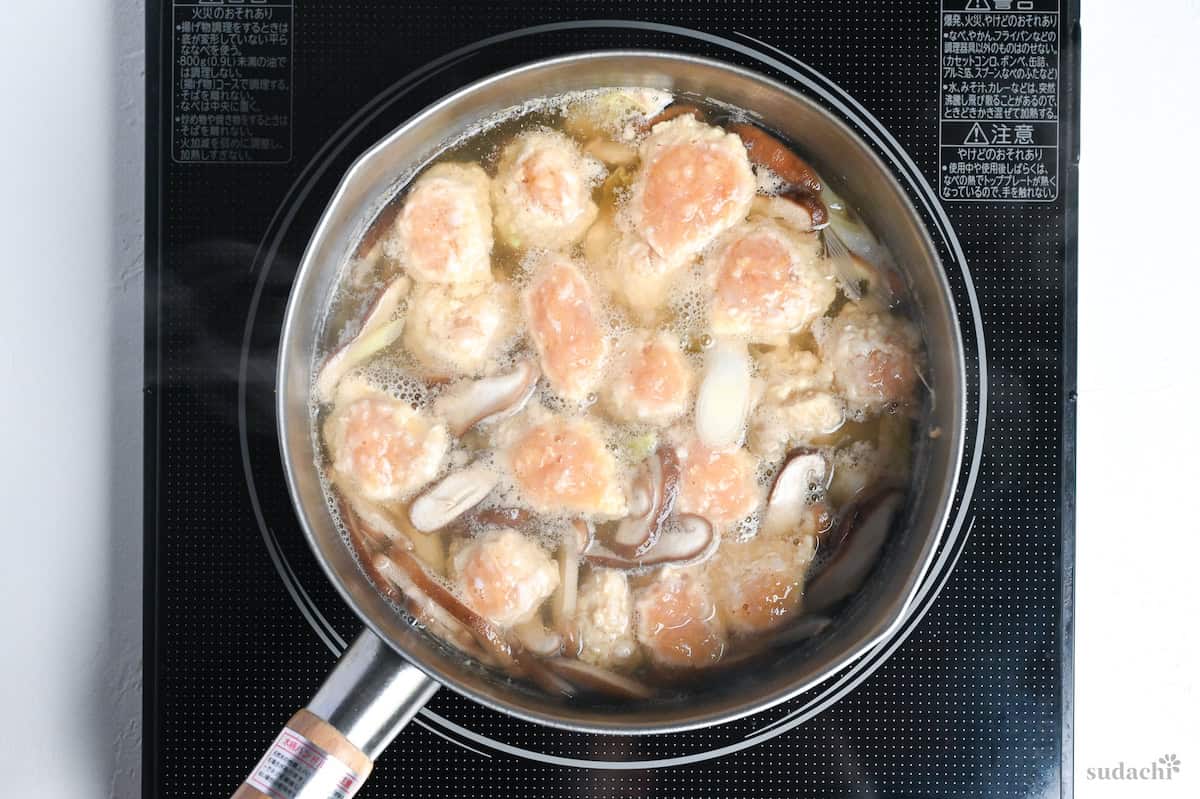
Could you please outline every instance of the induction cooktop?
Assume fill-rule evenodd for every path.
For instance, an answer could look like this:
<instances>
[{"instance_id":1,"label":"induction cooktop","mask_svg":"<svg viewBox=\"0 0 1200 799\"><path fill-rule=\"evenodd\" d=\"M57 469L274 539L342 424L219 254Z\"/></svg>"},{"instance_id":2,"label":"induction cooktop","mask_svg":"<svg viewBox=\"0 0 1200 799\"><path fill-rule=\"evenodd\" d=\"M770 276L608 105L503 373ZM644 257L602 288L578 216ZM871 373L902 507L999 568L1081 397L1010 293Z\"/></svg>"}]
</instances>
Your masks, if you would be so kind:
<instances>
[{"instance_id":1,"label":"induction cooktop","mask_svg":"<svg viewBox=\"0 0 1200 799\"><path fill-rule=\"evenodd\" d=\"M146 620L144 794L157 797L210 797L231 794L294 709L301 708L360 628L309 551L288 497L275 435L273 383L282 316L301 253L337 183L358 154L433 101L481 77L546 56L597 49L648 48L703 55L758 71L809 96L846 122L873 148L907 192L938 248L953 293L967 357L968 430L957 497L934 560L903 626L860 658L806 693L762 713L710 729L641 737L601 736L548 729L492 711L443 689L381 757L360 796L722 796L1037 797L1070 795L1075 335L1076 169L1078 146L1078 3L1059 0L944 0L940 2L525 2L515 6L304 0L151 2L148 17Z\"/></svg>"}]
</instances>

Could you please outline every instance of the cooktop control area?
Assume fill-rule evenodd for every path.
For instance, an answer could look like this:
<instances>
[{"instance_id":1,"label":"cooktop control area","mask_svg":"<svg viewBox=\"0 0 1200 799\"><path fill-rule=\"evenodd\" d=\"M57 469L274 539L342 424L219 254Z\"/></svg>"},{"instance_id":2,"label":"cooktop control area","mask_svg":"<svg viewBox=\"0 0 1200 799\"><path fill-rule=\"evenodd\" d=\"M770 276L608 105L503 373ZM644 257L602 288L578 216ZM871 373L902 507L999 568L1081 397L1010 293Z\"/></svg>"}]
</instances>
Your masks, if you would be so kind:
<instances>
[{"instance_id":1,"label":"cooktop control area","mask_svg":"<svg viewBox=\"0 0 1200 799\"><path fill-rule=\"evenodd\" d=\"M761 4L526 3L510 6L301 0L196 0L150 4L148 46L146 661L145 795L208 798L232 793L291 714L305 704L360 627L309 550L288 495L276 435L274 379L283 313L304 247L340 179L359 154L426 106L483 77L537 59L599 49L650 49L703 56L754 70L811 98L855 130L903 187L937 249L953 294L966 358L967 428L954 505L907 618L895 633L818 686L770 710L710 729L652 736L603 736L552 730L503 715L442 689L381 757L361 796L731 796L1021 797L1070 795L1071 629L1078 9L1068 0L949 0L907 3L781 2Z\"/></svg>"}]
</instances>

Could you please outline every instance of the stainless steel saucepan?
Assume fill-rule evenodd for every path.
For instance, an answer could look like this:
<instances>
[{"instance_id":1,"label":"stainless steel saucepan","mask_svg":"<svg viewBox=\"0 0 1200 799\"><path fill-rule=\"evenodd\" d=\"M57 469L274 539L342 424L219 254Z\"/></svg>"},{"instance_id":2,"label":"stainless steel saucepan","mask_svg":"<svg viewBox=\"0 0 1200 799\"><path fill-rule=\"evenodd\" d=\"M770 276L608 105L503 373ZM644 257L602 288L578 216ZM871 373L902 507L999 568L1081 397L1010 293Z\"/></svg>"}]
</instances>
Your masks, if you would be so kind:
<instances>
[{"instance_id":1,"label":"stainless steel saucepan","mask_svg":"<svg viewBox=\"0 0 1200 799\"><path fill-rule=\"evenodd\" d=\"M964 358L952 296L934 247L916 211L882 162L849 127L791 88L741 68L692 56L648 51L604 51L560 57L515 68L470 85L424 110L362 155L344 177L313 234L293 286L283 326L276 387L279 434L290 492L305 535L329 578L366 626L307 706L293 718L235 796L346 797L365 779L375 758L441 685L489 707L530 721L575 731L628 734L663 733L719 724L768 708L814 686L898 628L931 558L951 505L960 463L964 430ZM805 155L886 244L906 277L925 337L933 402L924 424L942 429L939 437L918 436L914 491L870 581L839 615L833 627L792 657L776 658L742 674L734 673L682 699L603 705L550 696L468 664L396 612L365 579L331 519L320 485L309 411L310 378L321 324L336 280L373 210L445 144L482 118L532 98L610 86L644 86L708 98L757 113L764 125L801 144Z\"/></svg>"}]
</instances>

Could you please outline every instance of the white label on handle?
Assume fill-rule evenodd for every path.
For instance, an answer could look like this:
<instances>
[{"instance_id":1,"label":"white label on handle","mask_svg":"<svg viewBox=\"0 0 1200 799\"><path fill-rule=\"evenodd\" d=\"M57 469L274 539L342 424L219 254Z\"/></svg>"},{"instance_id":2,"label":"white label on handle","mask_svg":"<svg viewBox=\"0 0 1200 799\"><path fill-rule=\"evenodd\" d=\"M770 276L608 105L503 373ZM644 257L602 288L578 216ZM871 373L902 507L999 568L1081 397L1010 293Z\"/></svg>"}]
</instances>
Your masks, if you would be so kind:
<instances>
[{"instance_id":1,"label":"white label on handle","mask_svg":"<svg viewBox=\"0 0 1200 799\"><path fill-rule=\"evenodd\" d=\"M351 799L362 784L361 778L345 764L293 730L285 727L245 781L248 785L276 799Z\"/></svg>"}]
</instances>

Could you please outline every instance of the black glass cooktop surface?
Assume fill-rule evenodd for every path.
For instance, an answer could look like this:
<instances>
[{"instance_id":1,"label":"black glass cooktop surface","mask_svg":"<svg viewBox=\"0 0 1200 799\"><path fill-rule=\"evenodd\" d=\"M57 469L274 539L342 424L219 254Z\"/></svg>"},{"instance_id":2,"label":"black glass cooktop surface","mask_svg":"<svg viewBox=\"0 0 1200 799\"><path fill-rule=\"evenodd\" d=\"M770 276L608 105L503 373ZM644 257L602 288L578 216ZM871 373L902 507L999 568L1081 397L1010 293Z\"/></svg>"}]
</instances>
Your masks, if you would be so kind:
<instances>
[{"instance_id":1,"label":"black glass cooktop surface","mask_svg":"<svg viewBox=\"0 0 1200 799\"><path fill-rule=\"evenodd\" d=\"M210 797L230 794L290 714L305 703L361 624L339 598L306 546L285 487L275 435L273 381L282 311L307 239L342 175L360 153L431 102L483 76L539 58L593 49L648 48L697 54L747 67L796 88L842 118L872 147L905 188L939 250L956 302L968 363L968 430L956 504L911 614L898 633L824 683L770 711L708 730L646 737L596 736L549 730L488 710L443 689L379 760L362 796L804 796L1037 797L1070 795L1071 620L1073 511L1075 203L1079 45L1076 2L949 0L939 2L589 3L528 2L513 6L299 0L195 0L152 4L148 23L147 440L145 796Z\"/></svg>"}]
</instances>

